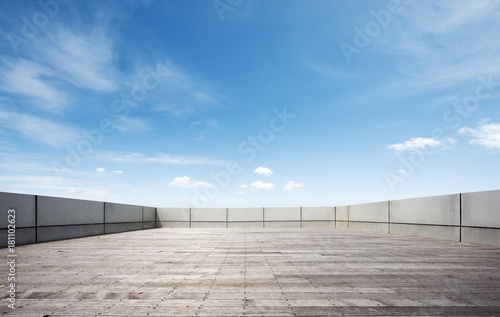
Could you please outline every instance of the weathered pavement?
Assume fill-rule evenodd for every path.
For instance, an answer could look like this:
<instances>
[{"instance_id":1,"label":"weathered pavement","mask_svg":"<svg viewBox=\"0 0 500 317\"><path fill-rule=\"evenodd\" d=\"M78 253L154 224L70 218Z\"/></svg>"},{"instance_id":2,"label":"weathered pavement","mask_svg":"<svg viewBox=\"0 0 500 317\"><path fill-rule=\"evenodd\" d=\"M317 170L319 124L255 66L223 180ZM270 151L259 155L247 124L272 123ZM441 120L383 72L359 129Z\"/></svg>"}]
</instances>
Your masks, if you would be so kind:
<instances>
[{"instance_id":1,"label":"weathered pavement","mask_svg":"<svg viewBox=\"0 0 500 317\"><path fill-rule=\"evenodd\" d=\"M1 315L36 316L303 316L349 315L418 316L465 316L500 315L500 248L431 239L333 229L169 229L163 228L17 247L18 261L17 274L17 309L13 310L7 307L7 287L0 288ZM3 264L0 273L0 285L7 284L8 266ZM2 248L1 253L7 263L7 250Z\"/></svg>"}]
</instances>

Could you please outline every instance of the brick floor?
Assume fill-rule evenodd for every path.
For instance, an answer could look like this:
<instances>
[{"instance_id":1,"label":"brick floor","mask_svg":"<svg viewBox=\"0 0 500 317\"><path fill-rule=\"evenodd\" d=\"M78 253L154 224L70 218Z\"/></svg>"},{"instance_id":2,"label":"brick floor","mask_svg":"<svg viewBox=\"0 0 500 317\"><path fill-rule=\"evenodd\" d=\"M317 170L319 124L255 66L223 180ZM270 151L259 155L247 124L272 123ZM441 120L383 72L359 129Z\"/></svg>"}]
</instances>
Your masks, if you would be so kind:
<instances>
[{"instance_id":1,"label":"brick floor","mask_svg":"<svg viewBox=\"0 0 500 317\"><path fill-rule=\"evenodd\" d=\"M23 316L295 316L443 316L475 316L500 315L500 248L431 239L335 229L171 229L163 228L54 242L18 247L17 288L17 310L7 308L7 287L0 288L1 307L0 314ZM0 285L7 284L7 266L3 264L0 273ZM7 260L7 249L2 249L1 255Z\"/></svg>"}]
</instances>

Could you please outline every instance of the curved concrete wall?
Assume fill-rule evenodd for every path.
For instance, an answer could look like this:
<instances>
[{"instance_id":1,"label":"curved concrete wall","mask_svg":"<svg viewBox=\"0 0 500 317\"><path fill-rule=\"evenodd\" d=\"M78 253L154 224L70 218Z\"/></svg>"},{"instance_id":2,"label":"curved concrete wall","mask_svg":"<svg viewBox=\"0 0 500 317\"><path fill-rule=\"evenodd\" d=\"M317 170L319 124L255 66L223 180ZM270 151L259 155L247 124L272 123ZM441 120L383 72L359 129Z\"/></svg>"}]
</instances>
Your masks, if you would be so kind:
<instances>
[{"instance_id":1,"label":"curved concrete wall","mask_svg":"<svg viewBox=\"0 0 500 317\"><path fill-rule=\"evenodd\" d=\"M16 209L16 244L24 244L135 230L150 229L157 227L228 228L243 227L247 228L284 227L296 228L303 227L330 228L335 227L429 237L450 240L500 246L500 190L427 197L342 206L334 207L230 208L160 208L41 196L7 193L0 193L0 247L6 247L8 230L7 213L9 209Z\"/></svg>"},{"instance_id":2,"label":"curved concrete wall","mask_svg":"<svg viewBox=\"0 0 500 317\"><path fill-rule=\"evenodd\" d=\"M8 230L7 213L9 209L16 209L15 243L19 245L59 240L127 231L155 228L155 220L156 208L112 203L54 197L6 193L0 193L0 247L7 246L7 234Z\"/></svg>"}]
</instances>

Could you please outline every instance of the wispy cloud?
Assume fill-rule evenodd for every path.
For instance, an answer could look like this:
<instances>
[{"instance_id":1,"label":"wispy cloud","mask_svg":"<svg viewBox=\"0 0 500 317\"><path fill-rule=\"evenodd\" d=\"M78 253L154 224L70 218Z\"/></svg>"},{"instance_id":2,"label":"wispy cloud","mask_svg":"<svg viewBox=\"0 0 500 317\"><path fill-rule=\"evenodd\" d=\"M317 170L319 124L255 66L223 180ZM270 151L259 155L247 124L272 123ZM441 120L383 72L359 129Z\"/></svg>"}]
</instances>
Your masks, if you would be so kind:
<instances>
[{"instance_id":1,"label":"wispy cloud","mask_svg":"<svg viewBox=\"0 0 500 317\"><path fill-rule=\"evenodd\" d=\"M134 164L148 164L153 163L163 165L213 165L220 166L225 165L225 161L208 158L188 158L181 156L174 156L166 154L160 153L155 156L148 156L138 153L122 153L118 154L114 153L108 153L103 155L103 159L107 160L121 163Z\"/></svg>"},{"instance_id":2,"label":"wispy cloud","mask_svg":"<svg viewBox=\"0 0 500 317\"><path fill-rule=\"evenodd\" d=\"M148 122L145 120L137 118L121 117L117 117L114 121L114 125L113 125L115 129L121 132L127 133L128 132L134 132L147 131L149 128Z\"/></svg>"},{"instance_id":3,"label":"wispy cloud","mask_svg":"<svg viewBox=\"0 0 500 317\"><path fill-rule=\"evenodd\" d=\"M266 167L258 167L252 172L255 174L263 175L268 176L270 176L274 174L274 172L268 168Z\"/></svg>"},{"instance_id":4,"label":"wispy cloud","mask_svg":"<svg viewBox=\"0 0 500 317\"><path fill-rule=\"evenodd\" d=\"M228 98L217 91L217 89L210 84L196 77L187 70L181 68L168 60L166 60L156 66L163 78L162 86L155 90L154 105L152 108L154 111L165 112L171 115L177 116L199 114L203 113L211 109L220 107L222 102Z\"/></svg>"},{"instance_id":5,"label":"wispy cloud","mask_svg":"<svg viewBox=\"0 0 500 317\"><path fill-rule=\"evenodd\" d=\"M43 36L37 37L36 45L31 46L23 51L23 58L18 57L4 56L0 62L0 69L4 75L0 82L0 89L6 93L13 94L12 98L16 101L36 107L40 109L52 112L59 112L76 99L73 88L81 88L97 92L104 92L109 93L115 91L117 87L115 83L117 71L113 62L113 43L99 27L85 35L74 30L60 28Z\"/></svg>"},{"instance_id":6,"label":"wispy cloud","mask_svg":"<svg viewBox=\"0 0 500 317\"><path fill-rule=\"evenodd\" d=\"M207 182L201 181L194 181L190 179L190 177L185 176L183 177L176 177L169 185L173 187L184 188L212 188L215 186Z\"/></svg>"},{"instance_id":7,"label":"wispy cloud","mask_svg":"<svg viewBox=\"0 0 500 317\"><path fill-rule=\"evenodd\" d=\"M423 150L427 148L440 148L444 147L449 144L452 144L456 142L454 139L450 138L442 141L436 140L434 138L430 138L416 137L402 143L398 143L386 146L388 147L385 148L393 150L397 153L401 153L407 151L419 151Z\"/></svg>"},{"instance_id":8,"label":"wispy cloud","mask_svg":"<svg viewBox=\"0 0 500 317\"><path fill-rule=\"evenodd\" d=\"M492 53L497 51L496 41L491 41L500 31L500 26L497 22L500 17L500 3L492 1L408 1L403 4L404 10L400 18L391 25L391 32L386 32L377 37L377 48L381 53L394 56L393 61L394 65L386 66L396 69L399 75L390 80L382 82L359 98L353 97L357 102L371 101L400 100L417 95L436 92L449 94L453 89L472 82L477 82L477 77L482 75L500 72L500 55ZM355 100L345 100L349 103Z\"/></svg>"},{"instance_id":9,"label":"wispy cloud","mask_svg":"<svg viewBox=\"0 0 500 317\"><path fill-rule=\"evenodd\" d=\"M303 188L304 188L304 184L299 182L292 181L288 181L285 185L283 189L284 191L288 191L299 190Z\"/></svg>"},{"instance_id":10,"label":"wispy cloud","mask_svg":"<svg viewBox=\"0 0 500 317\"><path fill-rule=\"evenodd\" d=\"M96 91L107 92L112 92L118 87L114 84L115 78L115 69L112 62L114 57L113 50L114 42L106 33L103 28L97 27L91 28L90 32L81 33L75 30L59 29L55 32L51 34L51 43L39 46L43 61L50 64L60 73L62 78L66 80L76 87L84 88Z\"/></svg>"},{"instance_id":11,"label":"wispy cloud","mask_svg":"<svg viewBox=\"0 0 500 317\"><path fill-rule=\"evenodd\" d=\"M260 181L257 181L252 183L249 185L257 189L264 189L269 190L274 188L274 185L272 183L268 183Z\"/></svg>"},{"instance_id":12,"label":"wispy cloud","mask_svg":"<svg viewBox=\"0 0 500 317\"><path fill-rule=\"evenodd\" d=\"M309 62L306 62L305 65L307 67L311 70L325 76L330 77L337 79L356 79L361 77L351 72L349 72L340 70L327 65L322 65Z\"/></svg>"},{"instance_id":13,"label":"wispy cloud","mask_svg":"<svg viewBox=\"0 0 500 317\"><path fill-rule=\"evenodd\" d=\"M56 82L57 73L50 67L26 60L21 58L15 62L10 62L0 67L4 75L0 89L7 93L12 93L26 98L30 101L28 105L44 110L52 112L57 112L67 104L65 95Z\"/></svg>"},{"instance_id":14,"label":"wispy cloud","mask_svg":"<svg viewBox=\"0 0 500 317\"><path fill-rule=\"evenodd\" d=\"M13 112L0 111L0 130L5 129L16 131L28 138L48 145L55 148L64 148L65 146L72 145L78 140L79 136L77 132L73 128L41 118L25 114Z\"/></svg>"},{"instance_id":15,"label":"wispy cloud","mask_svg":"<svg viewBox=\"0 0 500 317\"><path fill-rule=\"evenodd\" d=\"M461 128L458 132L461 134L469 134L475 138L469 141L470 144L484 147L488 149L500 149L500 123L480 123L475 129L466 127Z\"/></svg>"}]
</instances>

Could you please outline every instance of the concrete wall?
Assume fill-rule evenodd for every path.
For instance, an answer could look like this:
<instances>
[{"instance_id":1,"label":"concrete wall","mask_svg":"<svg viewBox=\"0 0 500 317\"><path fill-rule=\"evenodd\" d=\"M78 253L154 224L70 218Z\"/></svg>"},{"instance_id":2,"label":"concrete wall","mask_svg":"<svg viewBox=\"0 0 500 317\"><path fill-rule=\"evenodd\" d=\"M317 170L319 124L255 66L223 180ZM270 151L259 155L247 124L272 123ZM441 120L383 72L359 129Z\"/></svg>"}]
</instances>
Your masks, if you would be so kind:
<instances>
[{"instance_id":1,"label":"concrete wall","mask_svg":"<svg viewBox=\"0 0 500 317\"><path fill-rule=\"evenodd\" d=\"M336 209L336 227L341 228L349 228L349 206L337 206Z\"/></svg>"},{"instance_id":2,"label":"concrete wall","mask_svg":"<svg viewBox=\"0 0 500 317\"><path fill-rule=\"evenodd\" d=\"M177 228L190 228L191 220L191 208L157 208L156 219L156 227L160 228L164 227Z\"/></svg>"},{"instance_id":3,"label":"concrete wall","mask_svg":"<svg viewBox=\"0 0 500 317\"><path fill-rule=\"evenodd\" d=\"M336 211L336 207L302 207L301 209L302 227L309 228L332 228L336 227L335 221L336 217L335 215Z\"/></svg>"},{"instance_id":4,"label":"concrete wall","mask_svg":"<svg viewBox=\"0 0 500 317\"><path fill-rule=\"evenodd\" d=\"M428 237L449 240L500 246L500 190L490 191L427 197L332 207L232 208L160 208L41 196L7 193L0 193L0 247L7 247L8 221L7 213L9 209L16 209L16 245L135 230L150 229L158 227L209 228L308 228L331 228L335 227Z\"/></svg>"},{"instance_id":5,"label":"concrete wall","mask_svg":"<svg viewBox=\"0 0 500 317\"><path fill-rule=\"evenodd\" d=\"M28 195L0 192L0 247L6 247L8 230L7 213L9 209L16 209L16 215L15 242L19 245L59 240L127 231L155 228L155 220L156 208L92 201L43 196Z\"/></svg>"},{"instance_id":6,"label":"concrete wall","mask_svg":"<svg viewBox=\"0 0 500 317\"><path fill-rule=\"evenodd\" d=\"M263 228L264 224L264 208L228 208L228 228Z\"/></svg>"},{"instance_id":7,"label":"concrete wall","mask_svg":"<svg viewBox=\"0 0 500 317\"><path fill-rule=\"evenodd\" d=\"M105 214L104 219L105 217L105 234L129 231L139 230L143 230L143 207L141 206L129 205L113 203L105 203L104 210Z\"/></svg>"},{"instance_id":8,"label":"concrete wall","mask_svg":"<svg viewBox=\"0 0 500 317\"><path fill-rule=\"evenodd\" d=\"M36 196L32 195L5 193L0 192L0 247L6 247L8 240L7 238L9 225L8 218L8 210L13 209L15 210L15 242L18 244L27 244L36 242L36 212L35 208L36 202Z\"/></svg>"},{"instance_id":9,"label":"concrete wall","mask_svg":"<svg viewBox=\"0 0 500 317\"><path fill-rule=\"evenodd\" d=\"M264 208L263 212L264 218L264 228L301 228L301 207L274 207L272 208Z\"/></svg>"},{"instance_id":10,"label":"concrete wall","mask_svg":"<svg viewBox=\"0 0 500 317\"><path fill-rule=\"evenodd\" d=\"M350 229L371 231L378 232L389 232L389 201L384 201L382 202L378 202L362 204L350 205L348 209L349 227Z\"/></svg>"},{"instance_id":11,"label":"concrete wall","mask_svg":"<svg viewBox=\"0 0 500 317\"><path fill-rule=\"evenodd\" d=\"M390 232L398 234L411 235L436 238L456 241L460 241L460 194L447 195L408 199L391 201L390 206Z\"/></svg>"},{"instance_id":12,"label":"concrete wall","mask_svg":"<svg viewBox=\"0 0 500 317\"><path fill-rule=\"evenodd\" d=\"M191 228L227 228L227 208L191 208Z\"/></svg>"},{"instance_id":13,"label":"concrete wall","mask_svg":"<svg viewBox=\"0 0 500 317\"><path fill-rule=\"evenodd\" d=\"M462 194L462 215L461 238L463 242L479 243L484 244L500 246L500 190L488 191Z\"/></svg>"},{"instance_id":14,"label":"concrete wall","mask_svg":"<svg viewBox=\"0 0 500 317\"><path fill-rule=\"evenodd\" d=\"M104 202L89 201L54 197L41 196L37 196L37 242L42 242L95 235L104 234Z\"/></svg>"},{"instance_id":15,"label":"concrete wall","mask_svg":"<svg viewBox=\"0 0 500 317\"><path fill-rule=\"evenodd\" d=\"M154 229L156 226L156 208L154 207L142 207L143 217L143 222L142 229Z\"/></svg>"}]
</instances>

